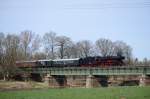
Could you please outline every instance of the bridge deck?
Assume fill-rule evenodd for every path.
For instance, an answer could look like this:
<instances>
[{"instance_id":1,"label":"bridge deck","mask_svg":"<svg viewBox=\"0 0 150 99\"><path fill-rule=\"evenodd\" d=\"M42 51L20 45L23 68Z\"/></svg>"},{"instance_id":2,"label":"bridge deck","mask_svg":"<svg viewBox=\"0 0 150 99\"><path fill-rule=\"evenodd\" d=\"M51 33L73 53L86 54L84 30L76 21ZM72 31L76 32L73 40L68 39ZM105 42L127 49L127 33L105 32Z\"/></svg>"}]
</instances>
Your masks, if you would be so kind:
<instances>
[{"instance_id":1,"label":"bridge deck","mask_svg":"<svg viewBox=\"0 0 150 99\"><path fill-rule=\"evenodd\" d=\"M146 66L148 67L144 66L139 67L129 66L124 66L122 67L103 68L100 68L96 67L98 68L94 67L93 68L85 67L73 67L57 68L46 68L48 67L40 68L27 68L21 69L24 71L28 73L49 73L51 75L140 75L144 74L146 75L150 75L150 67Z\"/></svg>"}]
</instances>

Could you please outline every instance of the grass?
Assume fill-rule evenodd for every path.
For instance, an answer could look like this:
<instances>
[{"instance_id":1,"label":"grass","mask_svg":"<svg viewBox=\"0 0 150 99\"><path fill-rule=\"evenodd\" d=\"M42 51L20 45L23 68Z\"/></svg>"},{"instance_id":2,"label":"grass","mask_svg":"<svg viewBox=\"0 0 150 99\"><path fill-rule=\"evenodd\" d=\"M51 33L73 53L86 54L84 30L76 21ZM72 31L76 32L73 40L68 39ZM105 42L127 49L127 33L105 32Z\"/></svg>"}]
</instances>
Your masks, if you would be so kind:
<instances>
[{"instance_id":1,"label":"grass","mask_svg":"<svg viewBox=\"0 0 150 99\"><path fill-rule=\"evenodd\" d=\"M0 92L0 99L150 99L150 87L113 87L109 88L91 88L93 89L80 88L56 89L44 89L30 90L8 91Z\"/></svg>"}]
</instances>

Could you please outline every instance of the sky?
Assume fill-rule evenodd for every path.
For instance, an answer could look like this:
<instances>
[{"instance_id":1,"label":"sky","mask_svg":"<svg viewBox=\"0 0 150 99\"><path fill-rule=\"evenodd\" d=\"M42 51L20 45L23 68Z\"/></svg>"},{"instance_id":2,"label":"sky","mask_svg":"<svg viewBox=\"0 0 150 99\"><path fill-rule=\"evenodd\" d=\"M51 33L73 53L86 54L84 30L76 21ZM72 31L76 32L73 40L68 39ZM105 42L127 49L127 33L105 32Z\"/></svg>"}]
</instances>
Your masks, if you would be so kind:
<instances>
[{"instance_id":1,"label":"sky","mask_svg":"<svg viewBox=\"0 0 150 99\"><path fill-rule=\"evenodd\" d=\"M53 31L57 33L58 35L62 35L70 37L73 41L88 40L95 42L97 39L102 38L110 39L114 41L120 40L125 42L133 48L133 56L142 59L146 57L150 59L150 4L150 0L0 0L0 32L9 33L16 33L18 34L22 31L27 30L31 30L36 33L42 35L46 32Z\"/></svg>"}]
</instances>

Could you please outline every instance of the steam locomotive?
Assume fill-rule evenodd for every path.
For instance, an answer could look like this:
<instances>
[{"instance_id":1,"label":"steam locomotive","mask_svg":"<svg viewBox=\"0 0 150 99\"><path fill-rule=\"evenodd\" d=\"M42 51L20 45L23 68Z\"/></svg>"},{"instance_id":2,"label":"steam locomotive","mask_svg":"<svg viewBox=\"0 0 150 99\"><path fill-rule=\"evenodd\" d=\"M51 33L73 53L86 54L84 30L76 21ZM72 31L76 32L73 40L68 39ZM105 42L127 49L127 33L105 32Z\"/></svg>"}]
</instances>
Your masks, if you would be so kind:
<instances>
[{"instance_id":1,"label":"steam locomotive","mask_svg":"<svg viewBox=\"0 0 150 99\"><path fill-rule=\"evenodd\" d=\"M94 57L79 58L67 59L62 59L46 60L42 60L26 61L16 61L16 66L19 67L44 67L42 68L47 67L107 67L116 66L120 66L124 65L124 64L123 60L126 59L122 56L108 56L106 57L96 56Z\"/></svg>"}]
</instances>

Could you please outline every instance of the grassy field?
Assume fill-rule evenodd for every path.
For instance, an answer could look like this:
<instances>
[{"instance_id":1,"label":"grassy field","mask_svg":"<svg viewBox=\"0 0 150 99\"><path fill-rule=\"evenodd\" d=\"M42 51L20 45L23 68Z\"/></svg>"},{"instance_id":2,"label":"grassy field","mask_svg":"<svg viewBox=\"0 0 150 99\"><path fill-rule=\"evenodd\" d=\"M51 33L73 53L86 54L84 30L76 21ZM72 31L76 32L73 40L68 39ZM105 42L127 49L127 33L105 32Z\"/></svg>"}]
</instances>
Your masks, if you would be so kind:
<instances>
[{"instance_id":1,"label":"grassy field","mask_svg":"<svg viewBox=\"0 0 150 99\"><path fill-rule=\"evenodd\" d=\"M82 88L58 89L43 89L31 90L7 91L0 92L0 99L150 99L150 87L114 87L110 88L94 88L90 89Z\"/></svg>"}]
</instances>

